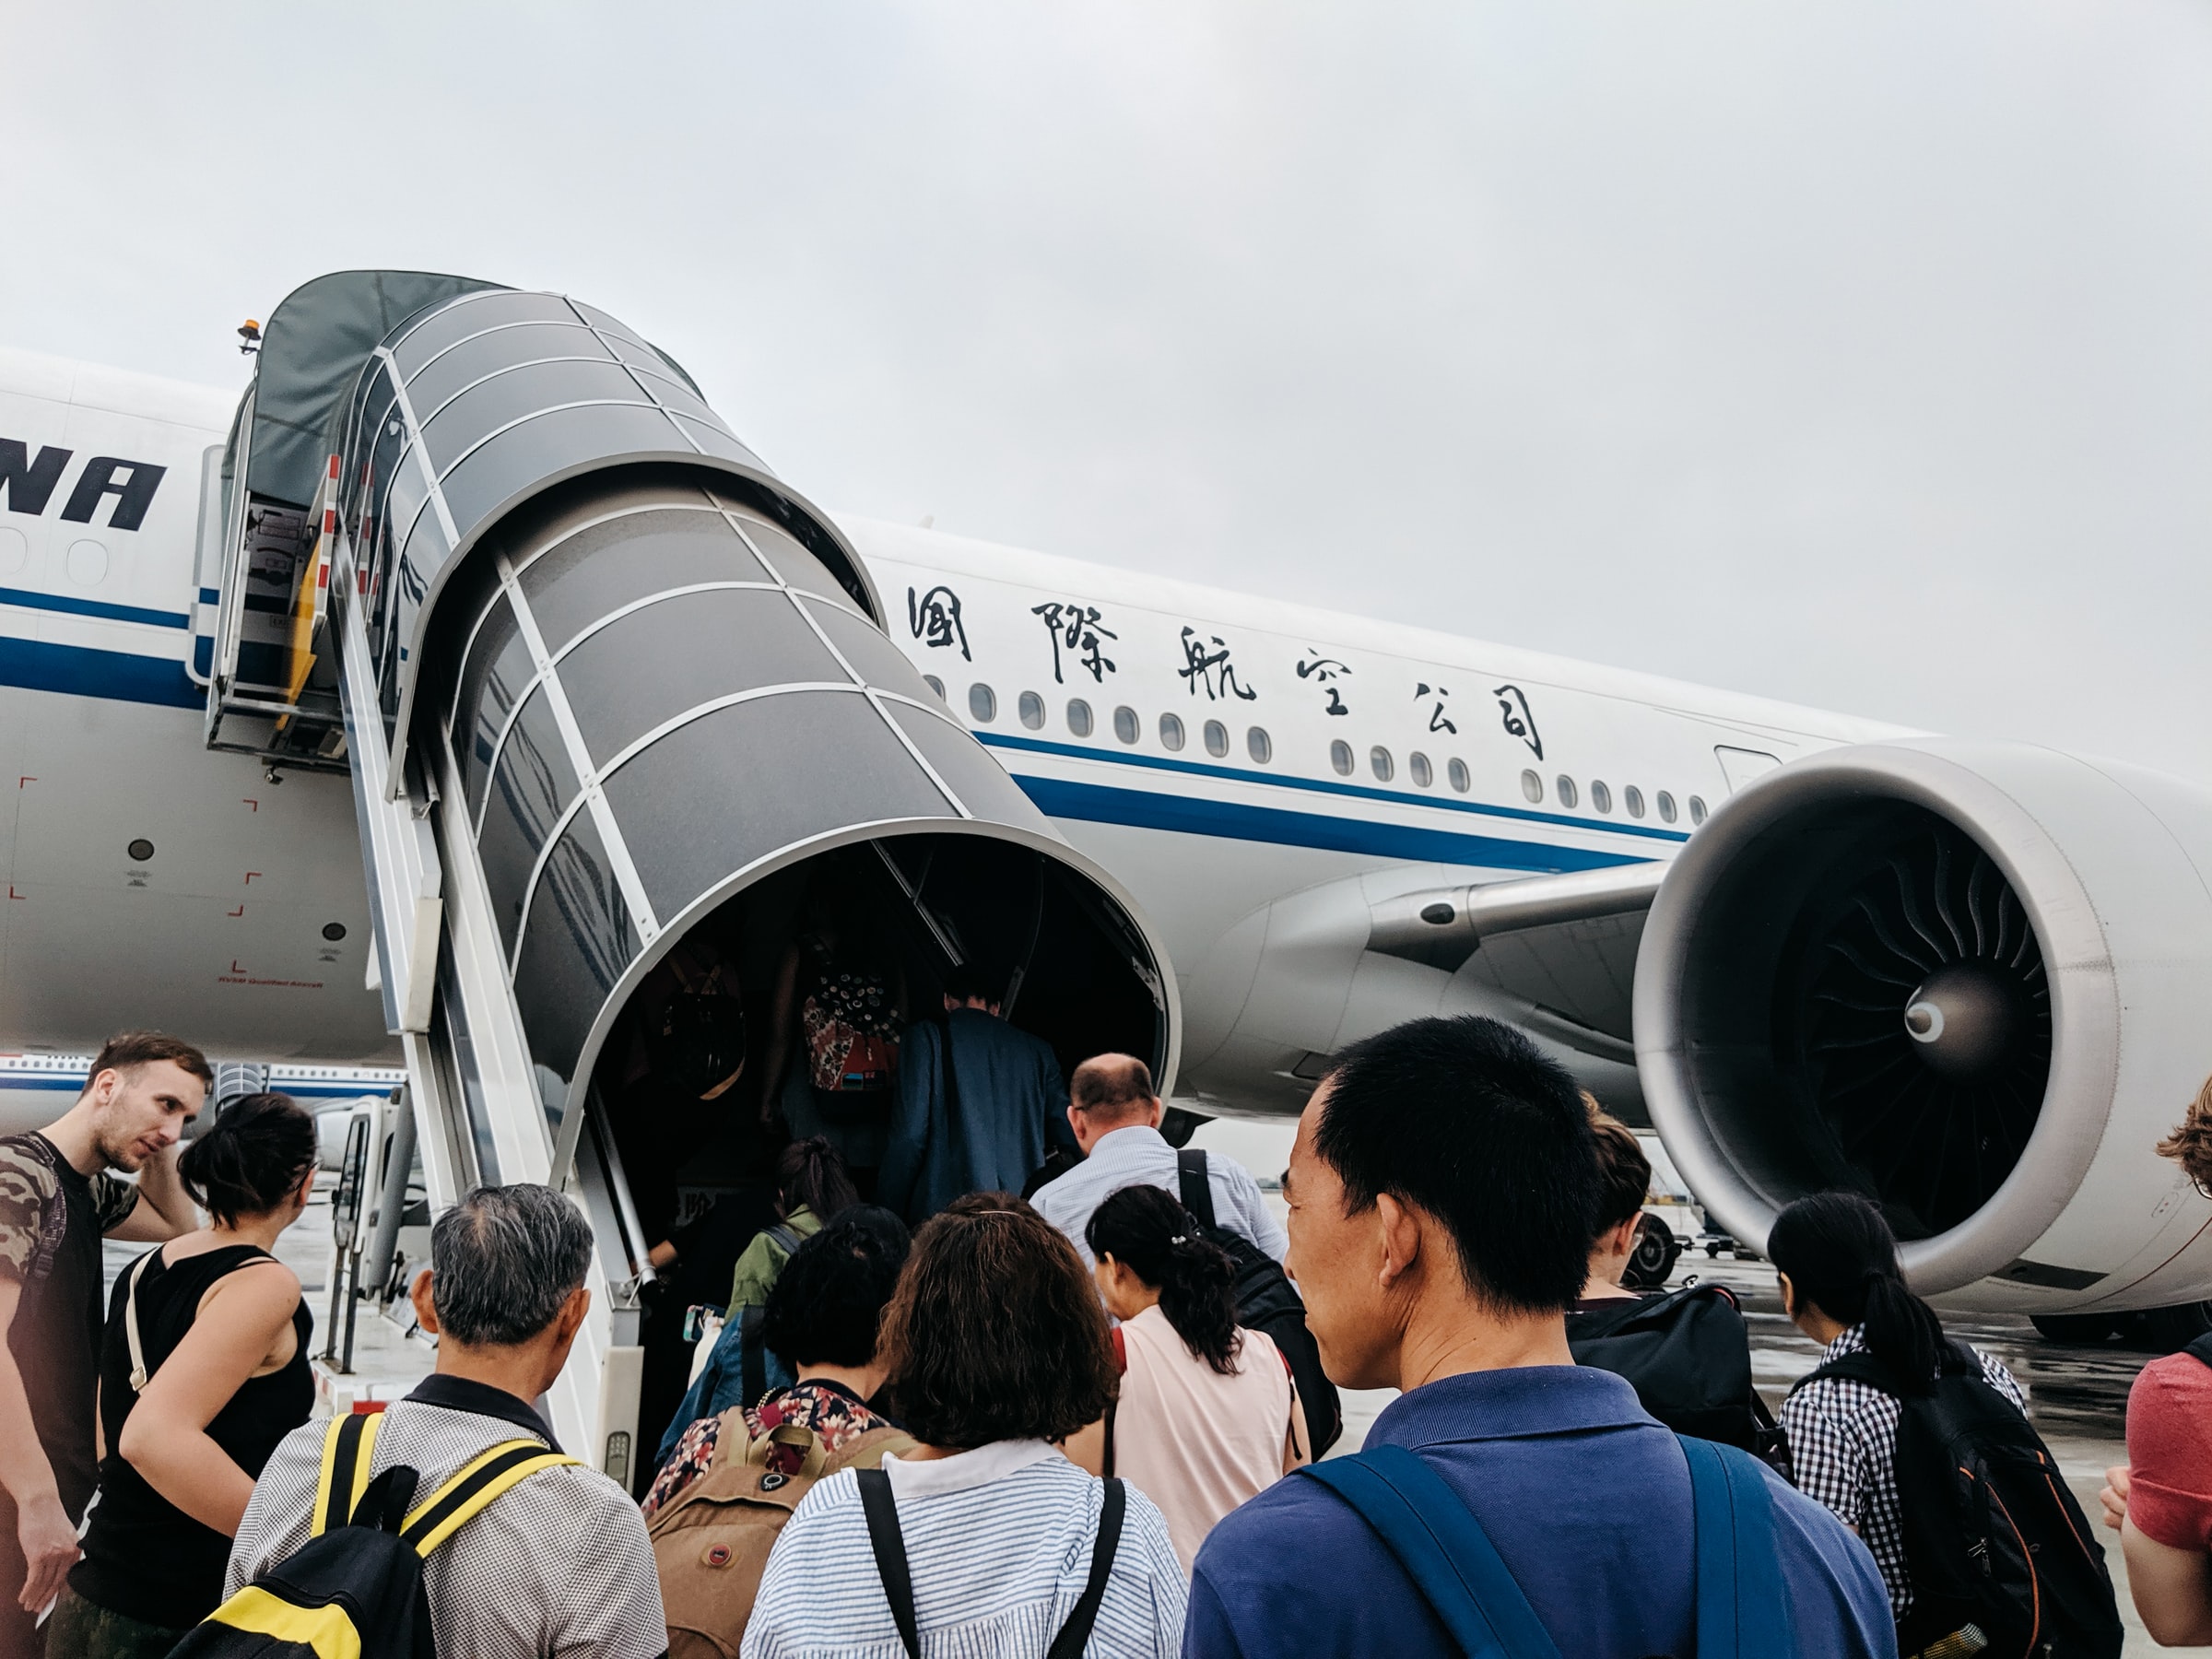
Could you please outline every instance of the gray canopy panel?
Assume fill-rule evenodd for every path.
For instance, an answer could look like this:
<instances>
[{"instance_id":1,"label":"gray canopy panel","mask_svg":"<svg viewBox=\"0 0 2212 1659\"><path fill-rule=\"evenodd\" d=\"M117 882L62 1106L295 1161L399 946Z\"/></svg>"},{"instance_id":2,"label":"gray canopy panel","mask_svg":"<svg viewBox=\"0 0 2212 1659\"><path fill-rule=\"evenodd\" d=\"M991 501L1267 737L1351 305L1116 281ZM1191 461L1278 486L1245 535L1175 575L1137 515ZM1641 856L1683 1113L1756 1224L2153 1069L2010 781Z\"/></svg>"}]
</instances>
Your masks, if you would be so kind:
<instances>
[{"instance_id":1,"label":"gray canopy panel","mask_svg":"<svg viewBox=\"0 0 2212 1659\"><path fill-rule=\"evenodd\" d=\"M834 589L870 618L880 612L859 562L827 519L782 484L704 403L688 379L666 357L608 314L564 297L472 284L414 311L365 353L340 416L341 513L368 581L366 627L380 673L380 699L396 757L405 753L416 688L414 668L441 589L475 542L531 498L584 474L638 465L671 465L720 479L835 575ZM344 298L359 305L347 328L326 322L322 336L351 346L370 311L368 290L344 289L315 300L321 311L337 312ZM262 476L258 448L248 471ZM284 383L265 368L265 385Z\"/></svg>"}]
</instances>

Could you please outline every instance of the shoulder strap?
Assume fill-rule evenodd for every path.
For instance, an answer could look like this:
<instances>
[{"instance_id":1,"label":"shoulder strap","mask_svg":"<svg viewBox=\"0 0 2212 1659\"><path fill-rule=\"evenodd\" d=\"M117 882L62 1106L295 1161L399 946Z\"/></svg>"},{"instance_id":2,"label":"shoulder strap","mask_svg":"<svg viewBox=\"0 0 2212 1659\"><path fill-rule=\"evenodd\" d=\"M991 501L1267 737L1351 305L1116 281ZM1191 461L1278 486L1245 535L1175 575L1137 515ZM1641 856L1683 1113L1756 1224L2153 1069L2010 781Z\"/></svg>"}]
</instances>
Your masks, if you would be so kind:
<instances>
[{"instance_id":1,"label":"shoulder strap","mask_svg":"<svg viewBox=\"0 0 2212 1659\"><path fill-rule=\"evenodd\" d=\"M777 1222L763 1230L770 1239L783 1249L787 1256L796 1252L803 1241L798 1233L785 1222Z\"/></svg>"},{"instance_id":2,"label":"shoulder strap","mask_svg":"<svg viewBox=\"0 0 2212 1659\"><path fill-rule=\"evenodd\" d=\"M1181 1200L1184 1208L1195 1216L1208 1229L1218 1226L1208 1174L1207 1154L1204 1148L1178 1148L1177 1162Z\"/></svg>"},{"instance_id":3,"label":"shoulder strap","mask_svg":"<svg viewBox=\"0 0 2212 1659\"><path fill-rule=\"evenodd\" d=\"M315 1499L311 1517L311 1536L348 1524L371 1480L373 1447L382 1418L382 1411L371 1413L347 1412L334 1416L326 1431Z\"/></svg>"},{"instance_id":4,"label":"shoulder strap","mask_svg":"<svg viewBox=\"0 0 2212 1659\"><path fill-rule=\"evenodd\" d=\"M1678 1436L1691 1476L1695 1537L1697 1652L1700 1659L1752 1659L1755 1655L1795 1652L1775 1544L1771 1498L1758 1464L1747 1453L1688 1436Z\"/></svg>"},{"instance_id":5,"label":"shoulder strap","mask_svg":"<svg viewBox=\"0 0 2212 1659\"><path fill-rule=\"evenodd\" d=\"M910 1571L888 1476L878 1468L855 1470L871 1546L877 1569L898 1630L910 1659L920 1659L919 1641Z\"/></svg>"},{"instance_id":6,"label":"shoulder strap","mask_svg":"<svg viewBox=\"0 0 2212 1659\"><path fill-rule=\"evenodd\" d=\"M135 1294L141 1278L149 1262L159 1253L162 1246L158 1245L140 1256L129 1270L124 1306L124 1331L130 1361L129 1382L134 1394L141 1393L149 1381L135 1306Z\"/></svg>"},{"instance_id":7,"label":"shoulder strap","mask_svg":"<svg viewBox=\"0 0 2212 1659\"><path fill-rule=\"evenodd\" d=\"M1046 1659L1080 1659L1096 1621L1118 1548L1125 1510L1124 1482L1109 1477L1104 1482L1104 1494L1088 1581L1084 1592L1047 1651Z\"/></svg>"},{"instance_id":8,"label":"shoulder strap","mask_svg":"<svg viewBox=\"0 0 2212 1659\"><path fill-rule=\"evenodd\" d=\"M1819 1379L1858 1382L1893 1394L1899 1391L1886 1366L1872 1353L1858 1349L1824 1363L1797 1380L1792 1386L1793 1393Z\"/></svg>"},{"instance_id":9,"label":"shoulder strap","mask_svg":"<svg viewBox=\"0 0 2212 1659\"><path fill-rule=\"evenodd\" d=\"M1400 1447L1387 1446L1304 1467L1298 1473L1326 1485L1365 1519L1413 1581L1467 1659L1559 1659L1559 1652L1476 1517L1445 1482L1417 1455Z\"/></svg>"},{"instance_id":10,"label":"shoulder strap","mask_svg":"<svg viewBox=\"0 0 2212 1659\"><path fill-rule=\"evenodd\" d=\"M748 1303L741 1311L739 1323L740 1343L739 1366L742 1406L756 1406L766 1392L765 1353L760 1336L765 1312L764 1307Z\"/></svg>"},{"instance_id":11,"label":"shoulder strap","mask_svg":"<svg viewBox=\"0 0 2212 1659\"><path fill-rule=\"evenodd\" d=\"M579 1463L575 1458L552 1451L537 1441L524 1439L497 1444L464 1466L427 1500L407 1514L399 1535L424 1557L511 1488L541 1469Z\"/></svg>"}]
</instances>

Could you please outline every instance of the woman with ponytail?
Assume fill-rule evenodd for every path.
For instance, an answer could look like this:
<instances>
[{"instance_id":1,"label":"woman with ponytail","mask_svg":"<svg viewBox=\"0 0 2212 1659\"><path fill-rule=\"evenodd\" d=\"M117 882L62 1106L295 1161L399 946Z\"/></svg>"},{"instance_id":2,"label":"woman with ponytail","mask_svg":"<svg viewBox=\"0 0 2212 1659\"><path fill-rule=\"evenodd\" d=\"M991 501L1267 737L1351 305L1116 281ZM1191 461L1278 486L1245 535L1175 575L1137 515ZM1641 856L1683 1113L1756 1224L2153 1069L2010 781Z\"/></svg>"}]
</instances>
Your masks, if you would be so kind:
<instances>
[{"instance_id":1,"label":"woman with ponytail","mask_svg":"<svg viewBox=\"0 0 2212 1659\"><path fill-rule=\"evenodd\" d=\"M310 1417L315 1393L309 1367L312 1323L297 1277L271 1253L276 1240L306 1208L320 1158L314 1119L283 1093L256 1093L231 1102L182 1150L177 1173L209 1221L137 1259L115 1281L100 1358L100 1414L106 1459L79 1559L52 1618L45 1650L50 1659L125 1659L164 1653L219 1603L231 1542L260 1473L279 1441Z\"/></svg>"},{"instance_id":2,"label":"woman with ponytail","mask_svg":"<svg viewBox=\"0 0 2212 1659\"><path fill-rule=\"evenodd\" d=\"M1302 1443L1304 1428L1288 1367L1269 1335L1237 1325L1233 1266L1229 1254L1201 1236L1199 1224L1171 1194L1148 1184L1115 1191L1092 1213L1084 1235L1095 1261L1094 1275L1108 1312L1121 1322L1112 1334L1122 1377L1118 1399L1101 1421L1069 1441L1068 1454L1094 1473L1125 1477L1159 1505L1186 1574L1205 1536L1220 1518L1308 1458Z\"/></svg>"},{"instance_id":3,"label":"woman with ponytail","mask_svg":"<svg viewBox=\"0 0 2212 1659\"><path fill-rule=\"evenodd\" d=\"M1888 1589L1894 1618L1904 1620L1915 1599L1907 1567L1895 1458L1903 1396L1932 1394L1948 1344L1936 1312L1902 1278L1896 1239L1878 1207L1855 1193L1830 1192L1801 1198L1782 1210L1770 1233L1766 1253L1778 1270L1785 1310L1801 1333L1823 1345L1822 1366L1863 1351L1878 1361L1898 1393L1842 1377L1817 1377L1796 1387L1780 1410L1798 1487L1849 1524L1866 1543ZM2025 1414L2026 1401L2011 1373L1997 1360L1974 1349L1985 1382Z\"/></svg>"}]
</instances>

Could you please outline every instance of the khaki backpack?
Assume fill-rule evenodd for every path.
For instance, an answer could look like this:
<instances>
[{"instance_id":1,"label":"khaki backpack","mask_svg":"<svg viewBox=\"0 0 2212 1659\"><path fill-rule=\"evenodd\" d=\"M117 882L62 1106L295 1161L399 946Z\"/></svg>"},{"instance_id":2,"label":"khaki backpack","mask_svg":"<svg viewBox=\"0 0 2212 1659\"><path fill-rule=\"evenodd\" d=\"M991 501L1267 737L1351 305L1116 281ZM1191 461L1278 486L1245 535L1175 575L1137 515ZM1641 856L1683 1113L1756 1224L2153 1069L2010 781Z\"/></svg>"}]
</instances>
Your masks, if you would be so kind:
<instances>
[{"instance_id":1,"label":"khaki backpack","mask_svg":"<svg viewBox=\"0 0 2212 1659\"><path fill-rule=\"evenodd\" d=\"M781 1423L759 1437L750 1436L740 1407L724 1413L713 1462L702 1475L655 1513L648 1528L658 1569L669 1640L669 1659L735 1659L772 1546L798 1503L819 1478L847 1467L878 1467L884 1455L912 1450L917 1442L896 1429L870 1430L830 1456L811 1429ZM766 1466L775 1447L799 1452L802 1467L791 1475Z\"/></svg>"}]
</instances>

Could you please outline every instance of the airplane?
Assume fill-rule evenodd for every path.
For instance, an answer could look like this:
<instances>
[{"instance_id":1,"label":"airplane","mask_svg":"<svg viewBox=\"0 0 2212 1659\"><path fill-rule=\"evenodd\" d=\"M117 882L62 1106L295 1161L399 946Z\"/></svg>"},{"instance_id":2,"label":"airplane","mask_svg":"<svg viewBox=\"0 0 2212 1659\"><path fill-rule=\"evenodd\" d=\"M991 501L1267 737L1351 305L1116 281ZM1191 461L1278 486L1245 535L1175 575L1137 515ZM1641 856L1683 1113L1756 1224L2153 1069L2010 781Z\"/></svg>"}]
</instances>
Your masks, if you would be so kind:
<instances>
[{"instance_id":1,"label":"airplane","mask_svg":"<svg viewBox=\"0 0 2212 1659\"><path fill-rule=\"evenodd\" d=\"M1899 1226L1912 1282L1947 1307L2017 1312L2067 1332L2143 1309L2201 1331L2212 1279L2212 1203L2152 1150L2212 1070L2199 1011L2212 973L2212 794L2185 780L2029 745L1953 738L1290 603L824 512L732 434L677 360L588 302L466 278L391 271L332 273L295 290L259 329L245 395L11 350L0 359L0 1041L32 1053L85 1052L121 1024L173 1030L228 1057L403 1070L422 1177L436 1206L480 1181L547 1180L574 1193L594 1225L594 1315L549 1403L561 1437L622 1479L634 1472L648 1247L623 1144L640 1112L621 1076L672 955L711 940L749 983L826 886L871 906L918 985L971 960L1003 973L1007 1016L1074 1059L1118 1048L1152 1063L1182 1136L1208 1116L1294 1116L1340 1045L1414 1016L1477 1012L1516 1023L1624 1118L1651 1125L1718 1228L1755 1245L1791 1197L1841 1184L1876 1196Z\"/></svg>"}]
</instances>

